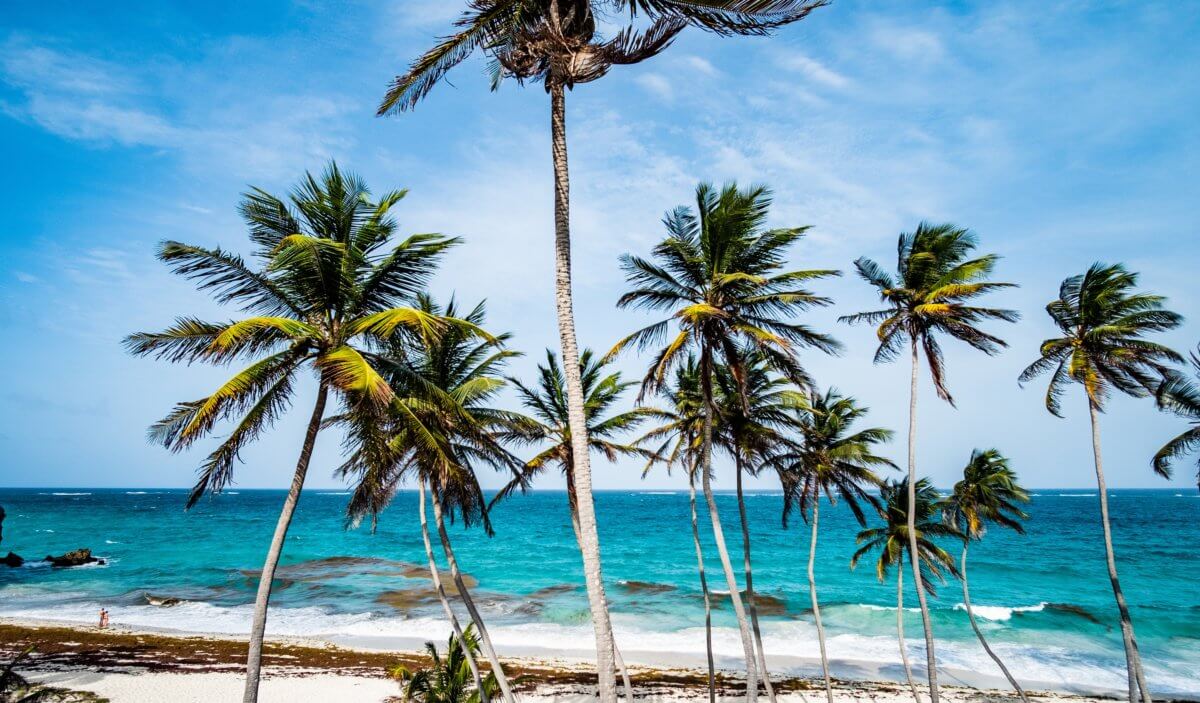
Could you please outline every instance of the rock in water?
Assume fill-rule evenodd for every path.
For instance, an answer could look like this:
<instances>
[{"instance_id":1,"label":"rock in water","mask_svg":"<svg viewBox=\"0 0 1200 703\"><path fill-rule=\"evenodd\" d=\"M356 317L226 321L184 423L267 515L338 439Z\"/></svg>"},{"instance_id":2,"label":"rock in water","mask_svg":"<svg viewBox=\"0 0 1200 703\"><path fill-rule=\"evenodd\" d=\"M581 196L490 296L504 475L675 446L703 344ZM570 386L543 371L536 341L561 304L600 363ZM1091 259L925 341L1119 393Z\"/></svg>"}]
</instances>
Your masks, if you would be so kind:
<instances>
[{"instance_id":1,"label":"rock in water","mask_svg":"<svg viewBox=\"0 0 1200 703\"><path fill-rule=\"evenodd\" d=\"M4 559L0 562L9 567L17 568L23 565L24 559L18 555L10 551Z\"/></svg>"},{"instance_id":2,"label":"rock in water","mask_svg":"<svg viewBox=\"0 0 1200 703\"><path fill-rule=\"evenodd\" d=\"M161 607L170 607L178 605L184 601L180 598L159 596L146 592L143 596L145 600L149 605Z\"/></svg>"},{"instance_id":3,"label":"rock in water","mask_svg":"<svg viewBox=\"0 0 1200 703\"><path fill-rule=\"evenodd\" d=\"M91 549L81 548L66 553L57 557L48 555L45 560L51 563L52 567L70 567L79 566L91 563L103 563L103 561L91 556Z\"/></svg>"},{"instance_id":4,"label":"rock in water","mask_svg":"<svg viewBox=\"0 0 1200 703\"><path fill-rule=\"evenodd\" d=\"M0 506L0 543L3 539L3 524L6 514L2 506Z\"/></svg>"}]
</instances>

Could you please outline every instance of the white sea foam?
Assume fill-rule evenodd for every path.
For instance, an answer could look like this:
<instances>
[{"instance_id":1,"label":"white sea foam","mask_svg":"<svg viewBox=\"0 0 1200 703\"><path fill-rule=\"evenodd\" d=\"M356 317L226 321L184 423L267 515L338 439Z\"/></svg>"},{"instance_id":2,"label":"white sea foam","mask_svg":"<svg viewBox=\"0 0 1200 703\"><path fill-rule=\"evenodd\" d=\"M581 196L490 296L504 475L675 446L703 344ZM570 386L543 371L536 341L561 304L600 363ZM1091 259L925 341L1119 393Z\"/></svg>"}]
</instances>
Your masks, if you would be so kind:
<instances>
[{"instance_id":1,"label":"white sea foam","mask_svg":"<svg viewBox=\"0 0 1200 703\"><path fill-rule=\"evenodd\" d=\"M1071 494L1058 494L1059 497L1096 497L1097 494L1087 493L1075 493Z\"/></svg>"},{"instance_id":2,"label":"white sea foam","mask_svg":"<svg viewBox=\"0 0 1200 703\"><path fill-rule=\"evenodd\" d=\"M1010 607L1002 606L972 605L972 612L978 617L993 621L1007 621L1011 619L1014 613L1033 612L1043 612L1048 603L1042 602L1035 605ZM954 610L966 610L965 604L960 602L954 606Z\"/></svg>"},{"instance_id":3,"label":"white sea foam","mask_svg":"<svg viewBox=\"0 0 1200 703\"><path fill-rule=\"evenodd\" d=\"M39 495L66 496L89 496L93 494L89 492L53 492L51 493L39 493Z\"/></svg>"},{"instance_id":4,"label":"white sea foam","mask_svg":"<svg viewBox=\"0 0 1200 703\"><path fill-rule=\"evenodd\" d=\"M638 494L643 495L676 495L676 492L670 491L645 491Z\"/></svg>"},{"instance_id":5,"label":"white sea foam","mask_svg":"<svg viewBox=\"0 0 1200 703\"><path fill-rule=\"evenodd\" d=\"M109 545L116 544L123 544L120 542L106 539L105 542L107 544L111 544Z\"/></svg>"}]
</instances>

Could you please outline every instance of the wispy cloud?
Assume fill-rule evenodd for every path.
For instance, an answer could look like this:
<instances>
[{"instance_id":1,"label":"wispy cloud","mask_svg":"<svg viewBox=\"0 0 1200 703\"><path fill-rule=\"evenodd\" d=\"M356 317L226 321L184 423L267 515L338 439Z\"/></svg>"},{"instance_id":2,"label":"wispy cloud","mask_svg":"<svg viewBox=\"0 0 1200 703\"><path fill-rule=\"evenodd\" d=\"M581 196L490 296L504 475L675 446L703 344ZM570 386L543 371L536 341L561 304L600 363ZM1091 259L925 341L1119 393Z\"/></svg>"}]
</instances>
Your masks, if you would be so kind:
<instances>
[{"instance_id":1,"label":"wispy cloud","mask_svg":"<svg viewBox=\"0 0 1200 703\"><path fill-rule=\"evenodd\" d=\"M812 81L829 87L839 89L847 87L850 83L850 79L838 72L831 69L822 63L802 53L796 51L780 52L776 58L777 63L785 69L801 73Z\"/></svg>"}]
</instances>

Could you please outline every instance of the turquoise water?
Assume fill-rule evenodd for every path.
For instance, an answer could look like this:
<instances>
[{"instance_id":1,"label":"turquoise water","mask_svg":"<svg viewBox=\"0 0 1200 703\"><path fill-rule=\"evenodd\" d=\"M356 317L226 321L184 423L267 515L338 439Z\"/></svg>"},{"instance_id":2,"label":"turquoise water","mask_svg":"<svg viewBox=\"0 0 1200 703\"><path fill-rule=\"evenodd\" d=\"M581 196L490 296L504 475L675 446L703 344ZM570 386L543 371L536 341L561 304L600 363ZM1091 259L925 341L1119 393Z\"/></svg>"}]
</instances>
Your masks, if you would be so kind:
<instances>
[{"instance_id":1,"label":"turquoise water","mask_svg":"<svg viewBox=\"0 0 1200 703\"><path fill-rule=\"evenodd\" d=\"M284 493L246 490L227 493L184 513L182 491L74 489L0 489L0 504L7 510L3 546L31 559L86 546L108 561L106 565L56 570L34 562L16 570L0 567L0 615L92 622L101 604L111 611L114 623L207 632L244 632L247 627L256 578ZM1123 656L1103 559L1095 490L1035 490L1026 537L993 530L971 553L972 600L992 643L1020 678L1072 690L1123 689ZM445 636L438 604L430 603L414 493L402 493L383 516L376 532L343 529L344 492L305 491L285 551L268 632L391 645ZM538 650L586 654L591 636L579 558L572 539L563 492L540 492L514 498L494 511L495 537L452 528L461 565L479 582L476 591L499 649L513 653ZM618 638L632 659L702 661L703 613L690 534L687 494L682 492L606 492L597 494L605 572ZM1200 501L1194 491L1114 491L1110 500L1120 570L1155 693L1200 695L1200 515ZM895 631L895 582L877 583L872 562L848 569L857 528L846 509L823 509L816 569L830 651L843 675L863 675L899 673ZM779 525L780 495L757 492L747 498L754 537L755 589L764 595L763 641L776 669L812 673L817 650L805 574L809 531L801 522L784 531ZM997 674L968 629L958 584L947 583L932 602L940 662L950 670ZM716 648L722 662L735 667L741 647L728 606L717 612ZM717 496L731 547L740 545L734 496ZM711 588L727 588L711 542L705 555ZM923 658L917 613L905 615L914 662ZM147 603L146 594L183 600L170 608Z\"/></svg>"}]
</instances>

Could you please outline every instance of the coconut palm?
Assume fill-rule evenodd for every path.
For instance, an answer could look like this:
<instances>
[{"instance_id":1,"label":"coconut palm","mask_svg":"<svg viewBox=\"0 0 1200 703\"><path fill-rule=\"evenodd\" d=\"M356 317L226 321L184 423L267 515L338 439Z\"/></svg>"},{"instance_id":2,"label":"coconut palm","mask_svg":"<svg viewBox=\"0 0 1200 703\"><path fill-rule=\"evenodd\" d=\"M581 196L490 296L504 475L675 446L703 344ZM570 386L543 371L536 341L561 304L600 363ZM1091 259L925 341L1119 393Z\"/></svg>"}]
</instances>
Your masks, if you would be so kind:
<instances>
[{"instance_id":1,"label":"coconut palm","mask_svg":"<svg viewBox=\"0 0 1200 703\"><path fill-rule=\"evenodd\" d=\"M249 357L255 361L205 398L182 403L149 430L151 440L177 452L212 433L221 421L234 421L233 429L204 462L186 506L191 507L205 494L219 492L231 482L239 453L263 433L290 407L298 382L307 369L318 378L316 398L294 474L261 573L250 636L244 702L257 700L263 640L273 577L308 468L330 392L342 405L371 409L385 407L395 394L376 368L379 348L400 337L432 338L447 326L447 321L408 305L430 276L440 255L459 240L431 234L412 236L397 244L388 244L397 227L389 212L406 194L395 190L374 201L361 179L331 164L319 178L308 173L286 201L256 188L245 195L239 209L248 226L257 268L230 251L166 241L157 254L174 272L196 282L221 303L234 305L254 316L219 324L183 316L164 332L131 334L124 342L130 353L176 362L226 364Z\"/></svg>"},{"instance_id":2,"label":"coconut palm","mask_svg":"<svg viewBox=\"0 0 1200 703\"><path fill-rule=\"evenodd\" d=\"M550 97L551 147L554 173L555 269L555 300L568 393L570 422L573 434L578 508L584 545L585 575L597 646L600 703L612 703L616 697L611 626L604 591L593 501L582 384L577 372L579 357L574 318L570 252L569 189L565 94L576 85L598 80L613 66L640 63L664 51L682 29L690 25L723 35L767 35L777 28L801 20L828 0L470 0L453 31L411 64L406 72L393 81L378 109L379 116L413 109L456 66L477 52L487 56L493 91L506 79L541 83ZM605 34L600 18L619 16L629 13L628 23ZM641 31L632 21L639 11L651 20Z\"/></svg>"},{"instance_id":3,"label":"coconut palm","mask_svg":"<svg viewBox=\"0 0 1200 703\"><path fill-rule=\"evenodd\" d=\"M710 591L708 587L703 550L699 535L696 493L696 478L699 470L705 408L700 390L699 370L695 355L690 355L686 361L676 367L673 384L660 388L659 393L668 403L668 409L661 412L665 422L639 438L637 444L655 441L658 445L643 475L657 462L665 463L668 471L678 463L687 471L689 491L690 522L705 613L708 696L710 703L716 703L715 668L712 641L712 608Z\"/></svg>"},{"instance_id":4,"label":"coconut palm","mask_svg":"<svg viewBox=\"0 0 1200 703\"><path fill-rule=\"evenodd\" d=\"M1172 461L1200 447L1200 386L1178 373L1172 373L1160 387L1156 394L1160 408L1173 412L1187 419L1192 423L1192 427L1172 439L1157 452L1153 459L1153 467L1156 472L1168 479L1172 474ZM1191 363L1196 375L1200 379L1200 346L1196 352L1191 353ZM1200 460L1197 464L1197 484L1200 489Z\"/></svg>"},{"instance_id":5,"label":"coconut palm","mask_svg":"<svg viewBox=\"0 0 1200 703\"><path fill-rule=\"evenodd\" d=\"M916 702L920 703L921 699L913 679L905 642L903 622L904 604L903 578L905 555L917 554L919 569L931 595L937 595L933 581L945 582L944 573L958 574L953 557L930 539L936 537L961 537L956 529L940 520L940 498L937 491L926 478L919 479L911 491L906 478L901 481L889 481L880 486L880 494L882 526L860 531L856 538L859 548L852 557L850 564L853 570L862 557L879 550L875 573L880 582L885 581L889 567L895 566L897 577L897 630L900 653L905 675ZM910 550L913 540L917 545L917 551ZM909 496L915 496L915 503L910 503ZM908 510L910 504L916 506L914 510Z\"/></svg>"},{"instance_id":6,"label":"coconut palm","mask_svg":"<svg viewBox=\"0 0 1200 703\"><path fill-rule=\"evenodd\" d=\"M897 273L893 278L878 263L864 257L854 262L859 276L876 288L886 308L842 317L843 322L876 324L879 343L875 356L875 363L894 360L908 341L911 351L911 371L908 452L909 490L916 487L916 411L920 356L923 349L937 395L953 405L954 401L945 383L944 363L938 335L947 335L989 355L997 353L1007 343L979 328L979 323L995 319L1014 322L1020 317L1015 311L974 306L971 302L988 293L1014 284L988 281L998 257L992 254L971 258L977 244L977 237L969 230L950 224L933 225L922 221L914 233L901 233L898 243ZM909 558L921 613L926 645L928 679L933 703L939 700L934 642L922 578L915 559ZM915 552L917 546L914 540L908 547ZM915 531L910 526L908 534L915 539Z\"/></svg>"},{"instance_id":7,"label":"coconut palm","mask_svg":"<svg viewBox=\"0 0 1200 703\"><path fill-rule=\"evenodd\" d=\"M656 355L642 383L642 394L662 388L668 373L686 358L685 350L698 351L701 396L705 407L701 453L701 480L713 531L743 643L747 672L748 699L757 696L758 671L754 641L726 546L711 483L715 417L719 412L714 391L717 364L725 364L738 382L740 394L744 392L745 353L753 350L795 382L809 383L797 356L798 348L813 347L832 353L840 347L832 338L787 319L814 306L824 306L832 302L805 289L803 283L836 274L827 270L783 270L786 253L808 228L764 229L771 202L770 192L764 185L741 189L731 182L719 190L702 183L696 191L696 210L681 205L663 219L669 235L653 249L654 261L628 255L621 258L629 282L635 287L619 299L618 306L671 312L671 316L637 331L617 343L608 355L612 356L629 347L648 348L672 338Z\"/></svg>"},{"instance_id":8,"label":"coconut palm","mask_svg":"<svg viewBox=\"0 0 1200 703\"><path fill-rule=\"evenodd\" d=\"M879 511L880 503L867 489L882 485L877 469L897 467L890 460L874 453L876 446L889 441L894 433L881 427L853 431L851 427L867 413L867 408L857 404L854 398L841 395L830 388L823 394L812 390L796 404L797 416L794 424L801 438L795 449L781 453L771 460L778 467L784 488L783 522L786 527L791 509L795 507L811 528L807 573L828 701L832 703L833 694L814 571L819 524L819 507L823 495L831 502L842 499L861 526L867 525L862 503Z\"/></svg>"},{"instance_id":9,"label":"coconut palm","mask_svg":"<svg viewBox=\"0 0 1200 703\"><path fill-rule=\"evenodd\" d=\"M995 449L981 450L974 450L963 472L963 479L956 483L952 493L942 506L944 520L963 535L963 544L960 562L960 574L963 590L964 605L971 625L983 648L998 666L1024 702L1029 703L1025 692L995 652L991 649L976 621L970 600L967 565L968 548L971 541L983 539L989 522L1025 534L1021 521L1029 517L1018 505L1029 502L1029 495L1017 482L1016 473L1010 468L1008 460Z\"/></svg>"},{"instance_id":10,"label":"coconut palm","mask_svg":"<svg viewBox=\"0 0 1200 703\"><path fill-rule=\"evenodd\" d=\"M1047 305L1047 311L1064 336L1043 341L1039 358L1024 370L1019 379L1023 383L1050 371L1051 375L1045 400L1048 411L1061 417L1060 401L1071 381L1082 385L1088 401L1103 535L1108 571L1118 609L1127 662L1128 690L1131 703L1140 697L1146 703L1150 702L1131 617L1118 577L1109 521L1108 498L1102 460L1098 417L1113 390L1136 398L1153 395L1171 371L1168 364L1184 361L1180 355L1167 347L1145 339L1147 335L1176 328L1183 318L1163 307L1164 297L1135 291L1138 276L1121 265L1093 264L1086 273L1063 280L1058 298Z\"/></svg>"},{"instance_id":11,"label":"coconut palm","mask_svg":"<svg viewBox=\"0 0 1200 703\"><path fill-rule=\"evenodd\" d=\"M491 674L481 684L473 674L473 668L468 664L470 655L479 651L478 638L469 626L464 633L452 633L447 644L446 657L442 657L433 641L425 644L431 662L429 668L414 671L400 664L388 668L388 675L402 685L402 701L418 703L480 703L487 700L489 691L493 697L498 691L498 685ZM474 679L475 689L470 687Z\"/></svg>"},{"instance_id":12,"label":"coconut palm","mask_svg":"<svg viewBox=\"0 0 1200 703\"><path fill-rule=\"evenodd\" d=\"M393 347L381 366L396 393L384 423L371 414L364 418L353 412L340 419L349 427L348 444L352 454L340 472L355 479L355 487L347 513L353 522L382 510L404 478L411 475L420 483L422 519L424 523L424 489L428 486L435 525L455 588L468 612L504 699L512 703L513 695L486 628L460 569L445 522L460 519L468 527L479 522L490 537L492 529L486 501L476 475L477 466L488 466L519 475L521 463L501 442L526 424L525 418L490 405L505 381L500 374L503 364L516 353L500 348L510 337L506 334L481 338L478 333L486 319L482 302L462 317L453 299L443 310L427 295L417 298L422 313L463 321L468 327L447 329L435 339L412 339ZM438 579L434 559L430 558L431 578Z\"/></svg>"},{"instance_id":13,"label":"coconut palm","mask_svg":"<svg viewBox=\"0 0 1200 703\"><path fill-rule=\"evenodd\" d=\"M576 487L568 408L568 396L563 372L554 353L547 349L545 365L538 365L538 386L530 386L516 378L509 378L527 411L532 413L533 426L519 428L519 435L514 439L533 439L551 444L526 463L520 476L499 492L493 500L503 499L512 489L527 485L550 466L559 466L565 478L571 522L577 544L582 552L583 544L577 507ZM604 373L607 361L595 358L591 350L584 349L580 358L580 376L584 392L588 439L592 450L602 453L611 463L622 456L650 457L648 450L615 441L614 436L636 429L646 418L660 414L654 409L642 407L612 415L606 415L623 393L637 383L622 381L620 372ZM627 696L632 700L632 684L614 638L614 656L617 668L621 673Z\"/></svg>"}]
</instances>

